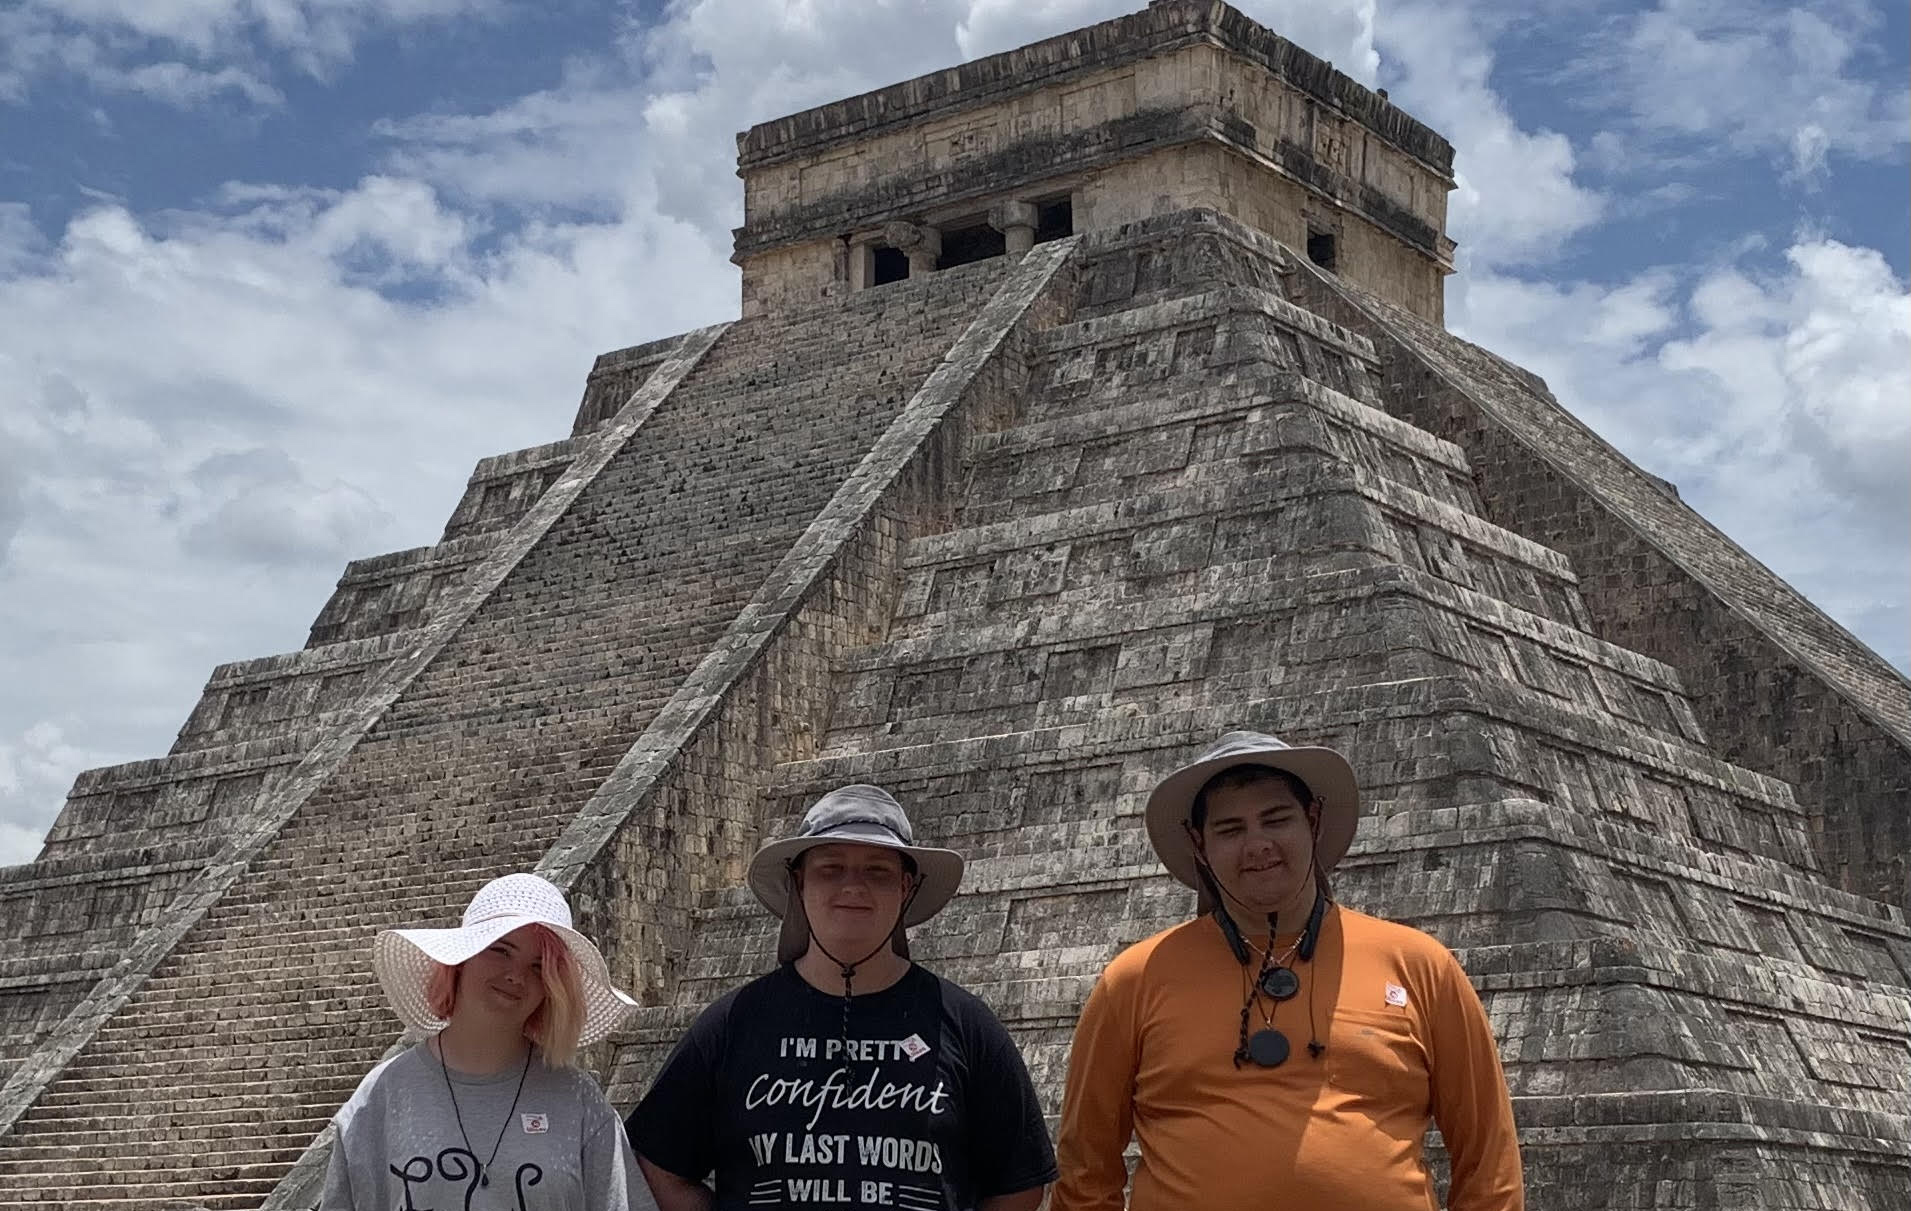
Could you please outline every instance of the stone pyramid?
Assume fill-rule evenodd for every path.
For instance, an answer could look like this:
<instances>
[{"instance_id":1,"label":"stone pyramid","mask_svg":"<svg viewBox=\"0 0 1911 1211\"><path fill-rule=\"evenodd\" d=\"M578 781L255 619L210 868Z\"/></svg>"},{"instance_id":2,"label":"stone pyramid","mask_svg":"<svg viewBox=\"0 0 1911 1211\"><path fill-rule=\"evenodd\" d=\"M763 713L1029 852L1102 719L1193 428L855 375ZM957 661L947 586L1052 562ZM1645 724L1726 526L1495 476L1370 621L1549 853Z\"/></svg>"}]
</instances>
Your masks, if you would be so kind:
<instances>
[{"instance_id":1,"label":"stone pyramid","mask_svg":"<svg viewBox=\"0 0 1911 1211\"><path fill-rule=\"evenodd\" d=\"M325 1119L396 1036L366 967L374 929L450 918L485 878L533 866L561 883L644 1011L588 1060L627 1105L700 1005L769 962L769 923L738 886L746 856L830 785L875 780L909 802L924 832L971 855L964 895L916 938L917 957L983 995L1015 1032L1047 1097L1056 1096L1075 1013L1103 961L1193 908L1152 859L1138 816L1150 783L1220 731L1243 725L1344 749L1362 775L1368 813L1336 888L1346 902L1423 926L1458 951L1491 1012L1515 1092L1533 1207L1902 1209L1911 1204L1911 939L1905 920L1911 684L1566 413L1534 378L1439 326L1451 148L1398 109L1220 3L1168 0L1128 17L758 127L741 137L743 319L597 359L569 440L482 462L438 545L353 563L301 652L219 668L168 757L82 775L36 863L0 871L0 1206L311 1208L328 1146Z\"/></svg>"}]
</instances>

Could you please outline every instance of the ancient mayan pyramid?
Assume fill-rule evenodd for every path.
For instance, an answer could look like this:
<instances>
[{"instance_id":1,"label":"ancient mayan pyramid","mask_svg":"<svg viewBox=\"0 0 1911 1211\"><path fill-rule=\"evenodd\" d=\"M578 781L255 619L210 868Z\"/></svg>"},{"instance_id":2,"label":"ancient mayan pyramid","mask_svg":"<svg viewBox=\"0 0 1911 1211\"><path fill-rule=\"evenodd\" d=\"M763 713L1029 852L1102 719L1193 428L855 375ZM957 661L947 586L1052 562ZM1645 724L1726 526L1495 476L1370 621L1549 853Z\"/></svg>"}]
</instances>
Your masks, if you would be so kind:
<instances>
[{"instance_id":1,"label":"ancient mayan pyramid","mask_svg":"<svg viewBox=\"0 0 1911 1211\"><path fill-rule=\"evenodd\" d=\"M1761 1208L1881 1211L1911 1206L1911 932L1906 923L1911 684L1558 406L1537 378L1442 330L1450 145L1388 102L1218 2L1166 0L1131 16L759 126L741 137L743 318L598 358L569 438L481 462L438 544L352 563L301 651L217 668L170 755L81 775L37 862L0 871L0 1207L311 1207L329 1114L397 1035L366 969L374 929L449 919L485 878L533 866L568 887L622 980L653 1007L592 1060L625 1105L698 1005L768 962L769 924L738 886L745 857L823 788L856 779L892 787L931 834L973 856L965 895L917 939L918 954L995 1005L1053 1098L1077 1005L1114 950L1191 912L1150 856L1138 818L1147 786L1222 730L1242 725L1343 747L1364 777L1369 813L1338 888L1350 903L1421 924L1461 952L1502 1035L1536 1208Z\"/></svg>"}]
</instances>

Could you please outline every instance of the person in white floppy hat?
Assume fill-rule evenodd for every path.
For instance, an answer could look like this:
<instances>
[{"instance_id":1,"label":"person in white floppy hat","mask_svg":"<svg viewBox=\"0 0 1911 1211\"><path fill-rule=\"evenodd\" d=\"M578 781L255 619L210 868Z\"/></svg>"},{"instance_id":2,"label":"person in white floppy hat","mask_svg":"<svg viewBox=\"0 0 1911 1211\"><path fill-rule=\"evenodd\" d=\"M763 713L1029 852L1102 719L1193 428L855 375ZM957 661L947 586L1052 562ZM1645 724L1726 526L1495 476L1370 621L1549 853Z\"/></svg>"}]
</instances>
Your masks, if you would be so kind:
<instances>
[{"instance_id":1,"label":"person in white floppy hat","mask_svg":"<svg viewBox=\"0 0 1911 1211\"><path fill-rule=\"evenodd\" d=\"M375 1067L334 1119L336 1131L321 1211L387 1211L391 1208L465 1208L471 1211L638 1211L655 1207L615 1113L593 1078L571 1066L578 1048L608 1036L634 1002L613 986L602 954L574 926L569 906L558 888L534 874L512 874L493 880L475 894L456 928L385 930L373 942L373 970L402 1023L430 1034L422 1041Z\"/></svg>"},{"instance_id":2,"label":"person in white floppy hat","mask_svg":"<svg viewBox=\"0 0 1911 1211\"><path fill-rule=\"evenodd\" d=\"M1104 970L1076 1025L1058 1137L1060 1169L1052 1211L1241 1211L1273 1205L1391 1211L1431 1211L1439 1205L1421 1150L1427 1127L1437 1122L1452 1163L1448 1211L1518 1211L1525 1202L1512 1105L1485 1010L1451 951L1423 932L1348 909L1332 900L1326 878L1349 850L1360 815L1357 781L1347 759L1329 748L1292 746L1264 733L1234 732L1156 785L1145 810L1150 841L1169 874L1196 891L1201 916L1123 950ZM1141 1152L1132 1180L1123 1156L1132 1136Z\"/></svg>"},{"instance_id":3,"label":"person in white floppy hat","mask_svg":"<svg viewBox=\"0 0 1911 1211\"><path fill-rule=\"evenodd\" d=\"M1054 1173L1054 1157L1035 1090L1011 1037L981 1000L911 961L906 929L934 917L956 894L964 863L952 850L919 845L901 804L881 788L858 784L835 789L810 806L797 835L765 844L749 865L748 886L780 921L776 968L707 1007L676 1047L626 1126L663 1211L833 1204L968 1211L1034 1211Z\"/></svg>"}]
</instances>

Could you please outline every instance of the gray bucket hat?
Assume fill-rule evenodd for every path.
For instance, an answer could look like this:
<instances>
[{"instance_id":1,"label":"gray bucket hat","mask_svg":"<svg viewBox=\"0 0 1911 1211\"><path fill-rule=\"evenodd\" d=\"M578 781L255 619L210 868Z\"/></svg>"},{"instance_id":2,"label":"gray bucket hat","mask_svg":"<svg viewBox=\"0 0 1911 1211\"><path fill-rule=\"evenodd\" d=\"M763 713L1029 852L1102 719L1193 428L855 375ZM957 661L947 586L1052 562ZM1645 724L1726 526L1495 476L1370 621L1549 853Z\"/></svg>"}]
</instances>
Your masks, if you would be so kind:
<instances>
[{"instance_id":1,"label":"gray bucket hat","mask_svg":"<svg viewBox=\"0 0 1911 1211\"><path fill-rule=\"evenodd\" d=\"M1322 805L1315 855L1320 871L1331 871L1344 856L1355 834L1359 813L1358 783L1347 758L1331 748L1291 746L1271 735L1239 730L1225 735L1195 762L1176 770L1155 787L1146 807L1146 822L1153 849L1170 874L1199 893L1201 912L1214 908L1198 872L1196 850L1187 828L1194 798L1207 781L1227 769L1244 765L1261 765L1290 772L1303 780Z\"/></svg>"},{"instance_id":2,"label":"gray bucket hat","mask_svg":"<svg viewBox=\"0 0 1911 1211\"><path fill-rule=\"evenodd\" d=\"M857 844L879 846L910 856L916 865L919 886L895 932L895 951L907 957L904 927L926 921L943 908L958 890L964 866L962 857L952 850L915 845L911 823L900 804L887 792L873 785L853 784L828 792L806 811L798 835L766 843L751 860L747 883L760 902L783 921L776 952L779 964L799 958L808 948L811 930L799 896L794 895L793 863L808 849L827 844Z\"/></svg>"}]
</instances>

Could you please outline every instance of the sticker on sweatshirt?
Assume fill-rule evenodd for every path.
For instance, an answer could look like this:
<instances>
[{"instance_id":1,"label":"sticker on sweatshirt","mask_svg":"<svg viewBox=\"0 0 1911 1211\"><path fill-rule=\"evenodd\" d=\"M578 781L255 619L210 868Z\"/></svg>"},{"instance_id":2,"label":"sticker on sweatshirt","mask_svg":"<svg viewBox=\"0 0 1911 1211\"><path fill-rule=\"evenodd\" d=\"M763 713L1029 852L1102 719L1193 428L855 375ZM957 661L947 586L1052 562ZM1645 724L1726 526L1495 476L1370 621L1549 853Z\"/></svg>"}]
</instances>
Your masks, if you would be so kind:
<instances>
[{"instance_id":1,"label":"sticker on sweatshirt","mask_svg":"<svg viewBox=\"0 0 1911 1211\"><path fill-rule=\"evenodd\" d=\"M1408 995L1405 988L1392 982L1386 982L1384 992L1386 1003L1392 1006L1403 1007L1408 1004Z\"/></svg>"},{"instance_id":2,"label":"sticker on sweatshirt","mask_svg":"<svg viewBox=\"0 0 1911 1211\"><path fill-rule=\"evenodd\" d=\"M912 1062L919 1059L932 1049L918 1035L913 1033L902 1041L899 1046Z\"/></svg>"},{"instance_id":3,"label":"sticker on sweatshirt","mask_svg":"<svg viewBox=\"0 0 1911 1211\"><path fill-rule=\"evenodd\" d=\"M547 1113L523 1113L522 1118L523 1131L527 1134L536 1134L547 1133L549 1129L549 1119Z\"/></svg>"}]
</instances>

